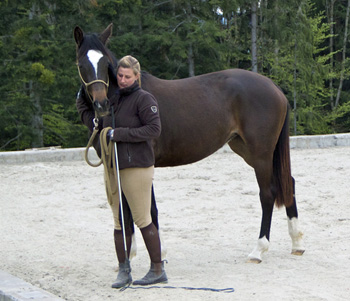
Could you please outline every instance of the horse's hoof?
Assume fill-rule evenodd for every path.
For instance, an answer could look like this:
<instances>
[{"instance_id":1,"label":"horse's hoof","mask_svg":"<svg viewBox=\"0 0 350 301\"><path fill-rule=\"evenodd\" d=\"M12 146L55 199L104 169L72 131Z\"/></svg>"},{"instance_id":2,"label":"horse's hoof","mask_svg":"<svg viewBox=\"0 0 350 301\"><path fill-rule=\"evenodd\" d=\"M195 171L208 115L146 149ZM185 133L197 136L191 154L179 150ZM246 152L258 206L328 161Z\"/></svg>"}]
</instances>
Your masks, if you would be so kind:
<instances>
[{"instance_id":1,"label":"horse's hoof","mask_svg":"<svg viewBox=\"0 0 350 301\"><path fill-rule=\"evenodd\" d=\"M250 263L258 264L262 262L262 260L257 258L247 258L249 259L245 262Z\"/></svg>"},{"instance_id":2,"label":"horse's hoof","mask_svg":"<svg viewBox=\"0 0 350 301\"><path fill-rule=\"evenodd\" d=\"M305 250L299 249L301 250L292 250L291 254L294 255L298 256L302 256L304 254Z\"/></svg>"}]
</instances>

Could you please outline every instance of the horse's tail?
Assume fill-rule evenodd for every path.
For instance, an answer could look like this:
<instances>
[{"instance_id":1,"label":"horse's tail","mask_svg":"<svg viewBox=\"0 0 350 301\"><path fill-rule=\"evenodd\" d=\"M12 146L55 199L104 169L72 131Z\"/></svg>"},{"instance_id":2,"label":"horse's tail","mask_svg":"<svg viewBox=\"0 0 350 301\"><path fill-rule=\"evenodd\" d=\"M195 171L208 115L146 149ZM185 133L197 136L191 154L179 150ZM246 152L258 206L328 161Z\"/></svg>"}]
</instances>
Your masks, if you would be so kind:
<instances>
[{"instance_id":1,"label":"horse's tail","mask_svg":"<svg viewBox=\"0 0 350 301\"><path fill-rule=\"evenodd\" d=\"M290 152L289 135L289 104L287 110L285 119L278 141L274 152L273 163L273 167L274 181L276 189L276 205L279 207L284 206L288 207L292 205L293 199L293 180L291 174Z\"/></svg>"}]
</instances>

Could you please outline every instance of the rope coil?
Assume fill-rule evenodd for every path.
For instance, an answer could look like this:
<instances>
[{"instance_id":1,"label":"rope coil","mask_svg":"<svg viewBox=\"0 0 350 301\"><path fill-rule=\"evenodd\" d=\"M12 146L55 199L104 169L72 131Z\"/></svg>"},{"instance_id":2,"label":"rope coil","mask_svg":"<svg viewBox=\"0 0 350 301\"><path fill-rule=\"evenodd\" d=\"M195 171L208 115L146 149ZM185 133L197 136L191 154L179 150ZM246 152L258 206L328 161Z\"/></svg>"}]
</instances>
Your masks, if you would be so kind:
<instances>
[{"instance_id":1,"label":"rope coil","mask_svg":"<svg viewBox=\"0 0 350 301\"><path fill-rule=\"evenodd\" d=\"M92 134L86 147L85 152L85 160L90 166L94 167L98 167L102 164L104 165L105 183L107 198L110 205L114 204L113 203L113 195L117 193L117 188L112 183L112 174L114 177L114 179L117 178L116 169L115 154L115 150L113 146L113 143L109 143L107 137L108 131L112 129L111 127L107 127L103 129L100 134L101 158L98 163L93 163L89 160L88 155L89 150L92 145L94 140L95 140L99 130L97 126L95 126Z\"/></svg>"}]
</instances>

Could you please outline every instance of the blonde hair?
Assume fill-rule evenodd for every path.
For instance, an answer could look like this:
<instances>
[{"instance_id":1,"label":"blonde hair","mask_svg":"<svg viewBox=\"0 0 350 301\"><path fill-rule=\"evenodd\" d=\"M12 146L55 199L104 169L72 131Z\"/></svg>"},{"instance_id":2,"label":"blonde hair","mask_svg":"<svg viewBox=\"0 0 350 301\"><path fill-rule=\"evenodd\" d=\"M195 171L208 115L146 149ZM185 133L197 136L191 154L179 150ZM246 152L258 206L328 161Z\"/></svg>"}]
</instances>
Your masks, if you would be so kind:
<instances>
[{"instance_id":1,"label":"blonde hair","mask_svg":"<svg viewBox=\"0 0 350 301\"><path fill-rule=\"evenodd\" d=\"M118 63L117 69L118 71L119 67L125 68L129 68L133 70L133 73L136 75L134 76L139 75L138 82L141 87L141 69L139 61L137 59L130 55L127 55L120 59Z\"/></svg>"}]
</instances>

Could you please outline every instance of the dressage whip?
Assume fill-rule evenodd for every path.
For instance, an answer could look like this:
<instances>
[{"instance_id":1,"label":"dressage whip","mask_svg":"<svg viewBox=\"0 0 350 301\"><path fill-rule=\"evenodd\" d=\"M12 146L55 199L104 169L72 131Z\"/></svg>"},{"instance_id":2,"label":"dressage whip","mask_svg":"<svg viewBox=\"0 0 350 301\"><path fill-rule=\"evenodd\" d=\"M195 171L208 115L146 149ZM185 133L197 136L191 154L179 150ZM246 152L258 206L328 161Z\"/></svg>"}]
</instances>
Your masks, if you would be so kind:
<instances>
[{"instance_id":1,"label":"dressage whip","mask_svg":"<svg viewBox=\"0 0 350 301\"><path fill-rule=\"evenodd\" d=\"M127 266L129 273L131 272L130 261L128 257L127 247L125 229L124 216L123 207L123 203L121 189L121 185L119 167L118 157L117 148L117 142L113 142L114 146L115 162L115 170L117 178L118 192L119 201L120 207L120 211L122 228L123 240L125 255L125 262ZM112 124L113 131L115 128L115 123L114 106L111 106Z\"/></svg>"}]
</instances>

